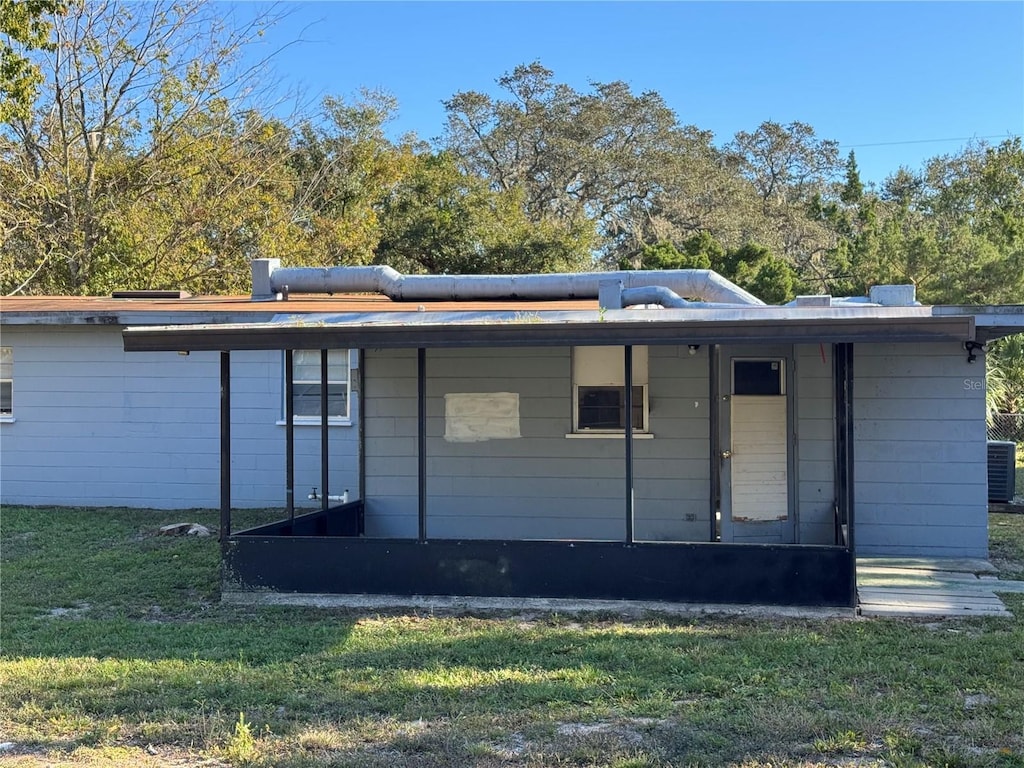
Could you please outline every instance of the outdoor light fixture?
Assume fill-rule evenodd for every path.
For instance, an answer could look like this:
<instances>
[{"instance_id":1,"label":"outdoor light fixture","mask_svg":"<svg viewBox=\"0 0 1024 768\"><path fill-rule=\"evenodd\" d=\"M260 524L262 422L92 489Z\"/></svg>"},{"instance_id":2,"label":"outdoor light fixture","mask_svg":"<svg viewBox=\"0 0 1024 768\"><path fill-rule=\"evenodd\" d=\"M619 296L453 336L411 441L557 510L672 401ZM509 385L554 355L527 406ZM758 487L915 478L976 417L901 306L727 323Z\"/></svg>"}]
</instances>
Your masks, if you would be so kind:
<instances>
[{"instance_id":1,"label":"outdoor light fixture","mask_svg":"<svg viewBox=\"0 0 1024 768\"><path fill-rule=\"evenodd\" d=\"M694 356L700 348L700 344L688 344L688 352L690 356Z\"/></svg>"},{"instance_id":2,"label":"outdoor light fixture","mask_svg":"<svg viewBox=\"0 0 1024 768\"><path fill-rule=\"evenodd\" d=\"M963 343L967 353L967 363L971 364L975 362L977 358L976 352L980 351L985 352L985 344L974 341L967 341Z\"/></svg>"}]
</instances>

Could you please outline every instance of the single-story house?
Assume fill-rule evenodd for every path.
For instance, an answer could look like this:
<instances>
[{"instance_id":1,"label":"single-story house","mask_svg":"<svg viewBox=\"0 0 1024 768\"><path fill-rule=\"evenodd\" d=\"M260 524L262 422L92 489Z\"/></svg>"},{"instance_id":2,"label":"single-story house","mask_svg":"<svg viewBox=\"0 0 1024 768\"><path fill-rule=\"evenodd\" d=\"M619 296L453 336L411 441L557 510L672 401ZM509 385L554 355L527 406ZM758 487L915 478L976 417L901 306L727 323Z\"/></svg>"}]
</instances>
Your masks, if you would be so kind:
<instances>
[{"instance_id":1,"label":"single-story house","mask_svg":"<svg viewBox=\"0 0 1024 768\"><path fill-rule=\"evenodd\" d=\"M134 293L108 298L8 298L0 308L2 360L0 418L0 492L3 503L204 507L220 505L226 587L306 592L581 597L851 605L856 555L987 556L984 343L1024 328L1024 307L924 307L915 303L912 286L883 286L866 299L802 297L787 307L768 306L714 274L698 270L491 277L404 277L386 268L282 269L274 260L257 260L251 300ZM280 506L281 522L248 531L231 530L232 508Z\"/></svg>"}]
</instances>

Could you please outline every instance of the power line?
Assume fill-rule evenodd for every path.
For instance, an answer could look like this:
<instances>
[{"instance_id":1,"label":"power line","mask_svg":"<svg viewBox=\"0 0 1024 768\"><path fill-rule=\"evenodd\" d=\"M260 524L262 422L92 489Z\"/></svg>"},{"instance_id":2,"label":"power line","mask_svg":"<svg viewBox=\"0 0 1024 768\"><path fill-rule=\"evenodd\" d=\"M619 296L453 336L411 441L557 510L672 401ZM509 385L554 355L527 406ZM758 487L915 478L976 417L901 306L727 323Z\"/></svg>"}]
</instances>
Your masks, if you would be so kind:
<instances>
[{"instance_id":1,"label":"power line","mask_svg":"<svg viewBox=\"0 0 1024 768\"><path fill-rule=\"evenodd\" d=\"M891 146L919 144L938 143L961 141L980 140L1004 138L1012 138L1020 134L1013 134L1008 133L995 135L960 137L937 139L908 140L872 143L852 144L840 144L840 148L848 148L852 149L859 148Z\"/></svg>"}]
</instances>

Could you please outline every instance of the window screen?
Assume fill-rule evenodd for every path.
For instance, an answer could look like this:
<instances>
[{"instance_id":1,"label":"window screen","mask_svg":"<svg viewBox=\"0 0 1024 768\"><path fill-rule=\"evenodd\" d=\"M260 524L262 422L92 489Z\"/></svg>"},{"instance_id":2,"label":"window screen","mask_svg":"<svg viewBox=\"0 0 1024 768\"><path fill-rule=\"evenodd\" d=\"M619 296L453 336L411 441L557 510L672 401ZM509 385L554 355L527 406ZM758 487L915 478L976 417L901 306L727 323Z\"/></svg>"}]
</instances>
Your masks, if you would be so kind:
<instances>
[{"instance_id":1,"label":"window screen","mask_svg":"<svg viewBox=\"0 0 1024 768\"><path fill-rule=\"evenodd\" d=\"M733 388L732 393L736 395L784 395L783 361L778 359L769 360L733 360Z\"/></svg>"},{"instance_id":2,"label":"window screen","mask_svg":"<svg viewBox=\"0 0 1024 768\"><path fill-rule=\"evenodd\" d=\"M13 413L13 351L11 347L0 347L0 416L11 416Z\"/></svg>"},{"instance_id":3,"label":"window screen","mask_svg":"<svg viewBox=\"0 0 1024 768\"><path fill-rule=\"evenodd\" d=\"M295 350L293 354L293 406L296 419L302 419L319 421L321 414L321 352L317 350ZM328 350L328 418L347 418L349 414L349 350Z\"/></svg>"},{"instance_id":4,"label":"window screen","mask_svg":"<svg viewBox=\"0 0 1024 768\"><path fill-rule=\"evenodd\" d=\"M578 391L578 428L582 430L594 429L601 430L625 430L625 387L597 387L579 386ZM632 412L632 428L642 432L646 430L644 402L644 389L641 385L632 388L633 393Z\"/></svg>"},{"instance_id":5,"label":"window screen","mask_svg":"<svg viewBox=\"0 0 1024 768\"><path fill-rule=\"evenodd\" d=\"M576 412L574 416L574 430L578 432L598 431L615 432L625 430L625 392L624 349L620 346L601 347L578 347L573 350L573 382L575 389ZM644 346L633 346L633 379L632 428L639 432L648 431L646 393L648 381L648 348Z\"/></svg>"}]
</instances>

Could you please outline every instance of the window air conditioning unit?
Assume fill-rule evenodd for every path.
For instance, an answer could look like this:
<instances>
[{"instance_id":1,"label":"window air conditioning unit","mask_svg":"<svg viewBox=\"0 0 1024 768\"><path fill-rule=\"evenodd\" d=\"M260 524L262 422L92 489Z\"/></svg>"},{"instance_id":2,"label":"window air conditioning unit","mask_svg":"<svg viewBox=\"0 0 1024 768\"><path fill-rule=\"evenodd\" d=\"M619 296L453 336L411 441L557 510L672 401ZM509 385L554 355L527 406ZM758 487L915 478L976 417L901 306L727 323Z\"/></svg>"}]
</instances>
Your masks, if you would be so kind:
<instances>
[{"instance_id":1,"label":"window air conditioning unit","mask_svg":"<svg viewBox=\"0 0 1024 768\"><path fill-rule=\"evenodd\" d=\"M988 465L988 502L1009 502L1013 500L1015 493L1015 459L1016 443L1008 441L988 441L987 445Z\"/></svg>"}]
</instances>

